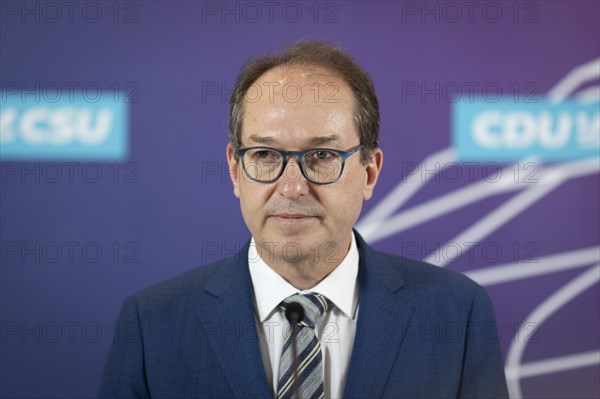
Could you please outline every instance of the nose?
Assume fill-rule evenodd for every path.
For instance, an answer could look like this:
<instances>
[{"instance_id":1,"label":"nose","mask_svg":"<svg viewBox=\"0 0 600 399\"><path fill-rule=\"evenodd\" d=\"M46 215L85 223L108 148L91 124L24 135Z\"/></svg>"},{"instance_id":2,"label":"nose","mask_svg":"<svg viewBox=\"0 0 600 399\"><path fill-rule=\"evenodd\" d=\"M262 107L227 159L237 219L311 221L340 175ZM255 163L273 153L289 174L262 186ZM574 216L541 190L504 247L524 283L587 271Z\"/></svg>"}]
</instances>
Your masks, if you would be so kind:
<instances>
[{"instance_id":1,"label":"nose","mask_svg":"<svg viewBox=\"0 0 600 399\"><path fill-rule=\"evenodd\" d=\"M283 196L291 199L295 199L308 193L308 185L309 183L302 174L296 158L290 158L278 182L278 191Z\"/></svg>"}]
</instances>

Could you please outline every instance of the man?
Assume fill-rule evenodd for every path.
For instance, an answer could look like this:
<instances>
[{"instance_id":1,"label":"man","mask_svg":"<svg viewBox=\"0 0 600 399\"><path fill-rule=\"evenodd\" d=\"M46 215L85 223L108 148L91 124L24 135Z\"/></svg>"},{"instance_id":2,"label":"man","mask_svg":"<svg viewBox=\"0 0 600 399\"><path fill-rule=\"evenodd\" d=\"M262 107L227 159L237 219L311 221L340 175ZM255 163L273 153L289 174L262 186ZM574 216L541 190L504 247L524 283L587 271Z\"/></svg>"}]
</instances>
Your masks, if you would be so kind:
<instances>
[{"instance_id":1,"label":"man","mask_svg":"<svg viewBox=\"0 0 600 399\"><path fill-rule=\"evenodd\" d=\"M374 87L368 75L344 51L323 42L300 42L275 55L251 60L241 71L230 103L230 140L226 152L236 196L252 238L235 257L197 269L129 297L123 305L114 342L107 361L100 392L101 398L230 398L304 397L359 398L494 398L507 397L502 360L497 339L486 333L496 320L486 291L464 276L420 262L376 252L352 229L360 213L363 201L371 197L382 166L382 152L378 145L379 112ZM302 306L291 328L288 319L294 306Z\"/></svg>"}]
</instances>

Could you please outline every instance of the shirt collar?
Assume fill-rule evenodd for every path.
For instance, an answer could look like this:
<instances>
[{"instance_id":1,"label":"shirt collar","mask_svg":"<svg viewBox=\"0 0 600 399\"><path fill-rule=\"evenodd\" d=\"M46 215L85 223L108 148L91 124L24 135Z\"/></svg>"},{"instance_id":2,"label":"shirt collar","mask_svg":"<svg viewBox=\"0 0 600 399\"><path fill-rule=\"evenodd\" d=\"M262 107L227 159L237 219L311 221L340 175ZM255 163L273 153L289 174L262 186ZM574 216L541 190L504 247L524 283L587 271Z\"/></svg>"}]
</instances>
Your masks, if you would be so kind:
<instances>
[{"instance_id":1,"label":"shirt collar","mask_svg":"<svg viewBox=\"0 0 600 399\"><path fill-rule=\"evenodd\" d=\"M325 296L338 308L350 318L354 319L358 302L358 275L359 255L353 231L350 248L344 259L329 275L313 288L304 291L300 291L289 283L264 262L257 250L253 237L251 241L248 253L248 262L250 275L254 289L255 305L259 320L262 324L284 299L294 294L299 293L317 292Z\"/></svg>"}]
</instances>

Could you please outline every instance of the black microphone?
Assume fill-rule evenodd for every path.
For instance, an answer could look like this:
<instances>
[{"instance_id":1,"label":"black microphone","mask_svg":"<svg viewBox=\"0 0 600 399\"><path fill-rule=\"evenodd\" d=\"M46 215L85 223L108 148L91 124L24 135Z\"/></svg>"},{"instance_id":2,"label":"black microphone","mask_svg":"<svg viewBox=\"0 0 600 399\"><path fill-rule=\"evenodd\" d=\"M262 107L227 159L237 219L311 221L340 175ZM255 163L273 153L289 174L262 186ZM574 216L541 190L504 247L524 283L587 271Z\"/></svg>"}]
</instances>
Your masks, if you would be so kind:
<instances>
[{"instance_id":1,"label":"black microphone","mask_svg":"<svg viewBox=\"0 0 600 399\"><path fill-rule=\"evenodd\" d=\"M293 360L294 390L296 399L300 399L299 391L298 372L298 367L297 344L296 342L297 338L297 326L299 322L303 320L305 312L303 307L300 303L296 302L290 302L286 308L285 315L291 326L291 334L292 348Z\"/></svg>"}]
</instances>

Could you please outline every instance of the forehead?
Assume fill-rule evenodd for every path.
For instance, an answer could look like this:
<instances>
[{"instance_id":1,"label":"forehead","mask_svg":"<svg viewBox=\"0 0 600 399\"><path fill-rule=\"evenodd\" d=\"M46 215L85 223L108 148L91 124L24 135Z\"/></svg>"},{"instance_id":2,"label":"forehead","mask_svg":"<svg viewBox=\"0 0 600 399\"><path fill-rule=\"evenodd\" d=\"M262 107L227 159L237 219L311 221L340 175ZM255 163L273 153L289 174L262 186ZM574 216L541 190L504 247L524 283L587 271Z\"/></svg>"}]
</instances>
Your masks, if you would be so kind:
<instances>
[{"instance_id":1,"label":"forehead","mask_svg":"<svg viewBox=\"0 0 600 399\"><path fill-rule=\"evenodd\" d=\"M271 136L277 139L292 139L298 141L304 138L308 140L318 136L337 136L343 139L358 135L355 125L354 118L355 102L353 92L347 83L332 71L323 67L308 65L287 65L273 68L257 79L247 93L244 105L244 117L242 125L242 140L249 137Z\"/></svg>"},{"instance_id":2,"label":"forehead","mask_svg":"<svg viewBox=\"0 0 600 399\"><path fill-rule=\"evenodd\" d=\"M288 65L280 65L269 70L262 75L256 81L260 83L273 82L280 83L279 89L281 85L298 83L301 84L312 84L316 83L325 84L330 83L339 84L351 95L351 90L338 73L328 68L322 66L306 64L292 64Z\"/></svg>"},{"instance_id":3,"label":"forehead","mask_svg":"<svg viewBox=\"0 0 600 399\"><path fill-rule=\"evenodd\" d=\"M337 104L337 103L354 105L354 99L352 91L348 84L333 71L323 67L311 65L282 65L268 71L258 78L251 88L257 95L260 91L260 96L252 98L252 93L248 93L248 100L259 105L264 105L275 102L283 101L293 104L315 105L325 107L329 104Z\"/></svg>"}]
</instances>

